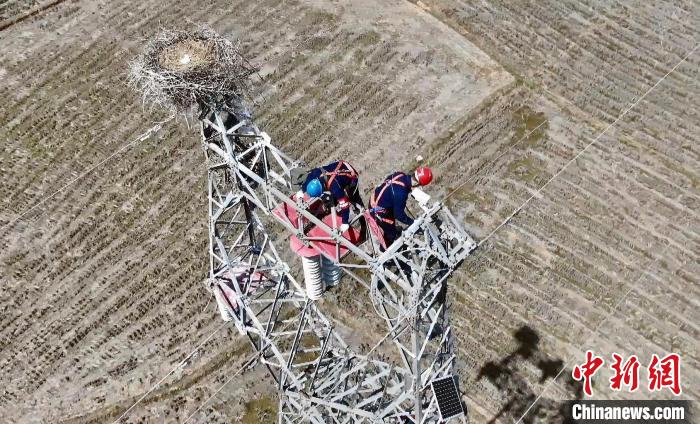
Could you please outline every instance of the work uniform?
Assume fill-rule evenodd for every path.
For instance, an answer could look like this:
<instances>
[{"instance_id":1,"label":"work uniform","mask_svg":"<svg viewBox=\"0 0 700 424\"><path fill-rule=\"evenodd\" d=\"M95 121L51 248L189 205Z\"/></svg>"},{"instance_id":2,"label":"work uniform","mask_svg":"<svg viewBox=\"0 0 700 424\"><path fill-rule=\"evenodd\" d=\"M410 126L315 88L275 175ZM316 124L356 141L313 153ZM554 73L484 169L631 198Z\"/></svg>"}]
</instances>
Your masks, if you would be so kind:
<instances>
[{"instance_id":1,"label":"work uniform","mask_svg":"<svg viewBox=\"0 0 700 424\"><path fill-rule=\"evenodd\" d=\"M361 198L358 187L359 177L355 169L348 163L344 161L337 161L322 167L311 170L307 176L302 189L307 192L307 185L314 179L318 179L321 183L325 191L329 191L334 202L340 209L339 213L343 224L348 224L351 204L364 205Z\"/></svg>"},{"instance_id":2,"label":"work uniform","mask_svg":"<svg viewBox=\"0 0 700 424\"><path fill-rule=\"evenodd\" d=\"M383 231L384 237L387 245L391 244L398 236L399 231L396 225L396 220L410 226L414 220L406 214L406 204L411 191L412 181L410 176L401 172L396 172L386 177L386 178L381 184L376 187L370 199L370 212Z\"/></svg>"}]
</instances>

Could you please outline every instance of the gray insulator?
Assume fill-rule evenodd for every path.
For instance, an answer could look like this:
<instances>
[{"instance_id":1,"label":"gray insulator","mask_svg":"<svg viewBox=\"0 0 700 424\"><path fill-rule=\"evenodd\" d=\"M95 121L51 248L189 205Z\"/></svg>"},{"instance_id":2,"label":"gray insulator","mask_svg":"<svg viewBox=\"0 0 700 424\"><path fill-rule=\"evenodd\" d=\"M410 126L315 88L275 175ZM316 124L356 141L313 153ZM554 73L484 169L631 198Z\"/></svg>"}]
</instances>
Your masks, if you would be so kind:
<instances>
[{"instance_id":1,"label":"gray insulator","mask_svg":"<svg viewBox=\"0 0 700 424\"><path fill-rule=\"evenodd\" d=\"M342 272L339 266L335 263L325 257L321 257L321 265L322 277L326 287L331 287L335 286L339 283L341 278Z\"/></svg>"}]
</instances>

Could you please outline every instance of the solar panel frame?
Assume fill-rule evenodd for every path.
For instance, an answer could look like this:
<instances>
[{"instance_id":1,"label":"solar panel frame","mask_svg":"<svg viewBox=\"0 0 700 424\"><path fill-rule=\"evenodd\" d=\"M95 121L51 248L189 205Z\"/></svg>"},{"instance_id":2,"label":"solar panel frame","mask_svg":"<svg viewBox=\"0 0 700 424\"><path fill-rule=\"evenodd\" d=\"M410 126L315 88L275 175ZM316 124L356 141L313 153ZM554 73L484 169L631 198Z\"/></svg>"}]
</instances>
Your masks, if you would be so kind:
<instances>
[{"instance_id":1,"label":"solar panel frame","mask_svg":"<svg viewBox=\"0 0 700 424\"><path fill-rule=\"evenodd\" d=\"M451 375L440 379L434 380L431 384L433 392L438 408L441 420L446 420L464 415L464 409L459 394L454 376Z\"/></svg>"}]
</instances>

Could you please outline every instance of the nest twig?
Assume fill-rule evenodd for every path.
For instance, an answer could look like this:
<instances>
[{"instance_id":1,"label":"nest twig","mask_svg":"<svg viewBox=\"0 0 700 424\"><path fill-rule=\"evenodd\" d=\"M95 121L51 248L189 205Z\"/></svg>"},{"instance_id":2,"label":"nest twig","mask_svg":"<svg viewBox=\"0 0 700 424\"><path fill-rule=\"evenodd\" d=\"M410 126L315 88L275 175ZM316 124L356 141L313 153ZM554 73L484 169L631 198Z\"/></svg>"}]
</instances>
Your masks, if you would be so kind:
<instances>
[{"instance_id":1,"label":"nest twig","mask_svg":"<svg viewBox=\"0 0 700 424\"><path fill-rule=\"evenodd\" d=\"M129 81L132 86L142 92L144 101L169 109L179 111L188 111L193 105L212 106L233 100L240 102L247 97L251 89L249 76L258 71L240 53L239 45L233 43L207 28L202 28L194 31L166 30L160 33L147 44L143 52L130 63Z\"/></svg>"}]
</instances>

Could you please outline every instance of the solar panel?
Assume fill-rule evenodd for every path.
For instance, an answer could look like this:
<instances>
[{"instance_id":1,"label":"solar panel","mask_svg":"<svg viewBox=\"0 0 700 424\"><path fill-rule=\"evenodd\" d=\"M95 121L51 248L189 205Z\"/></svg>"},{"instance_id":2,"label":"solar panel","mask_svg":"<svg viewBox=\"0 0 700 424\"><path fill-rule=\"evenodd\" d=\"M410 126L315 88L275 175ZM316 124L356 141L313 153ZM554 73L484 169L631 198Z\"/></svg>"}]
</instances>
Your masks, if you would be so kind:
<instances>
[{"instance_id":1,"label":"solar panel","mask_svg":"<svg viewBox=\"0 0 700 424\"><path fill-rule=\"evenodd\" d=\"M434 395L437 402L440 415L442 420L446 420L464 414L464 412L455 380L453 375L433 381L432 384L431 382Z\"/></svg>"}]
</instances>

